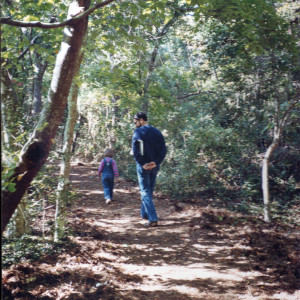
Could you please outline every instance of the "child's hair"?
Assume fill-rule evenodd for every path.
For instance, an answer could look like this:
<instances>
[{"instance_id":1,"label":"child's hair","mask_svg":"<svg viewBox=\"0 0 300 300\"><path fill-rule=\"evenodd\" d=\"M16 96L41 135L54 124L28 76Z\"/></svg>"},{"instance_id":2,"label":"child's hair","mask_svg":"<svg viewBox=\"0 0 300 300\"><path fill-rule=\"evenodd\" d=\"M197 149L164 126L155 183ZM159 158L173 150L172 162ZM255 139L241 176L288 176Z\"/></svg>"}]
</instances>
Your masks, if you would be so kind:
<instances>
[{"instance_id":1,"label":"child's hair","mask_svg":"<svg viewBox=\"0 0 300 300\"><path fill-rule=\"evenodd\" d=\"M113 150L111 148L107 148L104 153L104 157L108 157L113 158L114 156Z\"/></svg>"}]
</instances>

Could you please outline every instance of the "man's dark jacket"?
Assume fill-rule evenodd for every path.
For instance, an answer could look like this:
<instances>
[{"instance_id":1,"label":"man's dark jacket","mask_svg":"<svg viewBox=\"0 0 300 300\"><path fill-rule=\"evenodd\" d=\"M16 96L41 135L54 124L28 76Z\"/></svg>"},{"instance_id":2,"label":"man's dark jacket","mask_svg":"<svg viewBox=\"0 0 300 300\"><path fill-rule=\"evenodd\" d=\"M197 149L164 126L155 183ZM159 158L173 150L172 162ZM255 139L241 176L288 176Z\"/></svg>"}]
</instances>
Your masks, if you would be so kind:
<instances>
[{"instance_id":1,"label":"man's dark jacket","mask_svg":"<svg viewBox=\"0 0 300 300\"><path fill-rule=\"evenodd\" d=\"M143 126L135 130L132 139L132 148L135 161L142 166L147 163L151 162L155 162L159 166L162 162L166 155L166 147L164 138L162 134L159 130L152 126L148 125ZM142 140L143 148L143 156L141 150L141 146L140 148L141 142Z\"/></svg>"}]
</instances>

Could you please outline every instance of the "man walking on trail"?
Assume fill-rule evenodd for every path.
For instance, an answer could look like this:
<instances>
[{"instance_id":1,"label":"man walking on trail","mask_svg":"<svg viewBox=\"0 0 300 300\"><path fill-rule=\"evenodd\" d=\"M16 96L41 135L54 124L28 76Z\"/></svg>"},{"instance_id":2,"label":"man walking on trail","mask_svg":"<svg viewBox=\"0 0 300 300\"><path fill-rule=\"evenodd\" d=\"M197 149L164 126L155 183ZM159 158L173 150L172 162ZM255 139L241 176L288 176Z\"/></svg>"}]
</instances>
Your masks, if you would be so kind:
<instances>
[{"instance_id":1,"label":"man walking on trail","mask_svg":"<svg viewBox=\"0 0 300 300\"><path fill-rule=\"evenodd\" d=\"M136 161L137 173L142 202L141 205L141 217L148 220L147 226L152 227L156 227L158 224L158 219L153 201L153 192L159 167L166 155L166 147L163 135L159 130L149 125L147 121L147 114L140 112L134 116L134 123L136 128L132 137L132 149L135 161Z\"/></svg>"}]
</instances>

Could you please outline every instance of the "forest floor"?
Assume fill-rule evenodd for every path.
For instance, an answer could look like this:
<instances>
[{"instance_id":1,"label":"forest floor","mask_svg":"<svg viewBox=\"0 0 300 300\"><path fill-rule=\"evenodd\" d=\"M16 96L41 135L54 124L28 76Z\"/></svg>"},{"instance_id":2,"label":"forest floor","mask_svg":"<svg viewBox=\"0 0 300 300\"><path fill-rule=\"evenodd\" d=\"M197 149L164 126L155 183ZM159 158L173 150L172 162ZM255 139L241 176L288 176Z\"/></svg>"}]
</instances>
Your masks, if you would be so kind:
<instances>
[{"instance_id":1,"label":"forest floor","mask_svg":"<svg viewBox=\"0 0 300 300\"><path fill-rule=\"evenodd\" d=\"M45 257L41 260L14 265L2 272L2 281L6 294L6 299L137 299L151 300L202 299L208 300L233 299L300 299L300 227L265 223L259 219L211 207L203 201L176 204L163 195L155 194L155 203L160 220L157 228L145 228L145 221L139 218L140 196L137 184L131 183L121 178L115 185L114 201L107 206L104 201L101 183L97 176L97 166L73 164L71 178L73 187L78 190L79 195L67 212L72 234L68 237L71 241L65 251Z\"/></svg>"}]
</instances>

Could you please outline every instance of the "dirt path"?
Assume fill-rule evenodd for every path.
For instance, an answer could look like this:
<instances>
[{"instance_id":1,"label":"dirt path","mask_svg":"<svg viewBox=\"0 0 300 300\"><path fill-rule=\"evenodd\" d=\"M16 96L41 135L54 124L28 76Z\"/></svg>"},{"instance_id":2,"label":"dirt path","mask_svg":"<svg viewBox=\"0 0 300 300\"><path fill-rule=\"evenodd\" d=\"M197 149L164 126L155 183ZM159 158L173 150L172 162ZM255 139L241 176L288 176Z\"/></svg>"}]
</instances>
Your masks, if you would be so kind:
<instances>
[{"instance_id":1,"label":"dirt path","mask_svg":"<svg viewBox=\"0 0 300 300\"><path fill-rule=\"evenodd\" d=\"M188 204L181 204L182 209L177 209L169 199L156 196L155 201L160 220L159 227L147 229L139 216L140 198L137 186L122 179L115 186L115 201L108 205L104 202L101 184L96 176L97 166L81 166L73 165L71 179L81 195L71 208L68 218L73 232L73 245L68 252L48 258L42 262L26 266L16 266L13 270L25 273L36 274L32 283L25 281L23 289L27 288L27 297L18 299L149 299L155 300L198 299L300 299L299 283L300 273L297 269L300 265L299 252L300 248L298 228L287 229L280 226L267 225L258 220L220 210Z\"/></svg>"}]
</instances>

